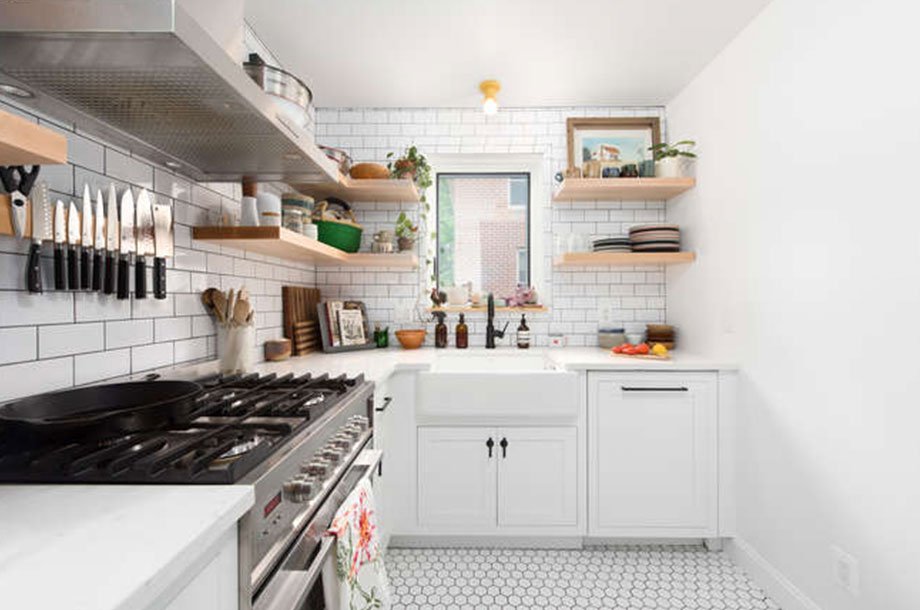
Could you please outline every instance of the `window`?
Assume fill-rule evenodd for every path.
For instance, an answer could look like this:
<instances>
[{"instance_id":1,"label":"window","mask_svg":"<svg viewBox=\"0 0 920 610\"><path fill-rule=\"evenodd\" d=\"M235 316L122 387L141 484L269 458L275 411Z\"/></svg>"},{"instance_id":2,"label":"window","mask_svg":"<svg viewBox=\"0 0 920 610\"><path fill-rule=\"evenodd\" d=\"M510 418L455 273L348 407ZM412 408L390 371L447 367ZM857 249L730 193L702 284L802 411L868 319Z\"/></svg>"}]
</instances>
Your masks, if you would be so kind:
<instances>
[{"instance_id":1,"label":"window","mask_svg":"<svg viewBox=\"0 0 920 610\"><path fill-rule=\"evenodd\" d=\"M437 178L437 248L436 277L438 288L471 283L474 291L485 293L491 292L500 297L511 296L518 284L531 285L530 252L530 173L438 173Z\"/></svg>"}]
</instances>

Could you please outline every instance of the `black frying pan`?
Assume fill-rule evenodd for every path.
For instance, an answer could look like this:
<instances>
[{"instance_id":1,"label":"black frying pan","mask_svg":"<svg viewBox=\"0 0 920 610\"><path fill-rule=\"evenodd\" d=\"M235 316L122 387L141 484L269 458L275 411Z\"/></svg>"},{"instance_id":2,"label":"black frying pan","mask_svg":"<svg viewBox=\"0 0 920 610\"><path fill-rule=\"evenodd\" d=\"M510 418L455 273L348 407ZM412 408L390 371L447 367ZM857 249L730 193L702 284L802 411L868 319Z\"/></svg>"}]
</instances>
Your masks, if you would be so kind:
<instances>
[{"instance_id":1,"label":"black frying pan","mask_svg":"<svg viewBox=\"0 0 920 610\"><path fill-rule=\"evenodd\" d=\"M0 424L5 432L20 440L24 437L57 438L105 437L143 430L155 429L171 424L187 421L195 405L195 397L203 390L199 384L186 381L141 381L93 386L37 395L0 406Z\"/></svg>"}]
</instances>

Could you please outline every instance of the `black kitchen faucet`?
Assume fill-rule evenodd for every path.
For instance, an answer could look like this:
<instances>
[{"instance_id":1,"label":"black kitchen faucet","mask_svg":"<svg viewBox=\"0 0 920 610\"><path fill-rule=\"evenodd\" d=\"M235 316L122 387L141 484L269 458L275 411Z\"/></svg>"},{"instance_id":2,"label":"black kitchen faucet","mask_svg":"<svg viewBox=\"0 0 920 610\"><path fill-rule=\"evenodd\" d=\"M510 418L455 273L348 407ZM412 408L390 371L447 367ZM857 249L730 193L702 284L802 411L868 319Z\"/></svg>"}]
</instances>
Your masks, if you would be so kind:
<instances>
[{"instance_id":1,"label":"black kitchen faucet","mask_svg":"<svg viewBox=\"0 0 920 610\"><path fill-rule=\"evenodd\" d=\"M495 307L493 294L490 292L488 296L487 305L487 313L488 317L486 329L486 349L492 349L496 348L495 341L496 338L502 339L507 329L508 321L501 331L496 330L494 326Z\"/></svg>"}]
</instances>

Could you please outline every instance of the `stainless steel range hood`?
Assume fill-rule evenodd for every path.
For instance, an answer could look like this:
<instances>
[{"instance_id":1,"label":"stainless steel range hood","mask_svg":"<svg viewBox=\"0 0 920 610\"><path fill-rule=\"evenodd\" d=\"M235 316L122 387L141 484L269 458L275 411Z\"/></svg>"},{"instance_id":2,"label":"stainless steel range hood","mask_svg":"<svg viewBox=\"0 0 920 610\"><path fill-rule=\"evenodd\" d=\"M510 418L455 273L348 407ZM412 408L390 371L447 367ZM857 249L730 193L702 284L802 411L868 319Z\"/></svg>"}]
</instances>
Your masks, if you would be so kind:
<instances>
[{"instance_id":1,"label":"stainless steel range hood","mask_svg":"<svg viewBox=\"0 0 920 610\"><path fill-rule=\"evenodd\" d=\"M235 181L245 177L264 181L317 182L337 179L337 166L314 145L313 136L279 115L271 97L263 92L196 20L175 0L42 0L0 3L0 80L29 90L36 95L25 103L51 116L75 123L77 127L147 158L201 181Z\"/></svg>"}]
</instances>

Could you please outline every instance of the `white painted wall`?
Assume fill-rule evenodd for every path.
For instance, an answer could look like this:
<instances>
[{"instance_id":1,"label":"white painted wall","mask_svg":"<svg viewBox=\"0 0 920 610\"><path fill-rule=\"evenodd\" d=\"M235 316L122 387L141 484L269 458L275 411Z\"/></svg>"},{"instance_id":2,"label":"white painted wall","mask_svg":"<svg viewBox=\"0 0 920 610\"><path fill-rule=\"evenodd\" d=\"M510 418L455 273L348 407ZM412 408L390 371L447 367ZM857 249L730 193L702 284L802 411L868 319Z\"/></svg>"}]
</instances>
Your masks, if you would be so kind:
<instances>
[{"instance_id":1,"label":"white painted wall","mask_svg":"<svg viewBox=\"0 0 920 610\"><path fill-rule=\"evenodd\" d=\"M776 0L667 106L670 137L699 139L698 187L669 208L669 218L682 224L687 243L699 252L698 264L668 270L667 305L669 320L680 327L683 348L696 352L734 354L741 362L738 527L742 540L824 610L880 609L913 610L920 607L920 415L917 314L920 309L920 199L911 184L920 166L920 81L915 62L920 53L917 4L900 0ZM861 593L854 598L833 583L830 545L837 545L860 560ZM808 607L784 594L771 591L787 608Z\"/></svg>"}]
</instances>

